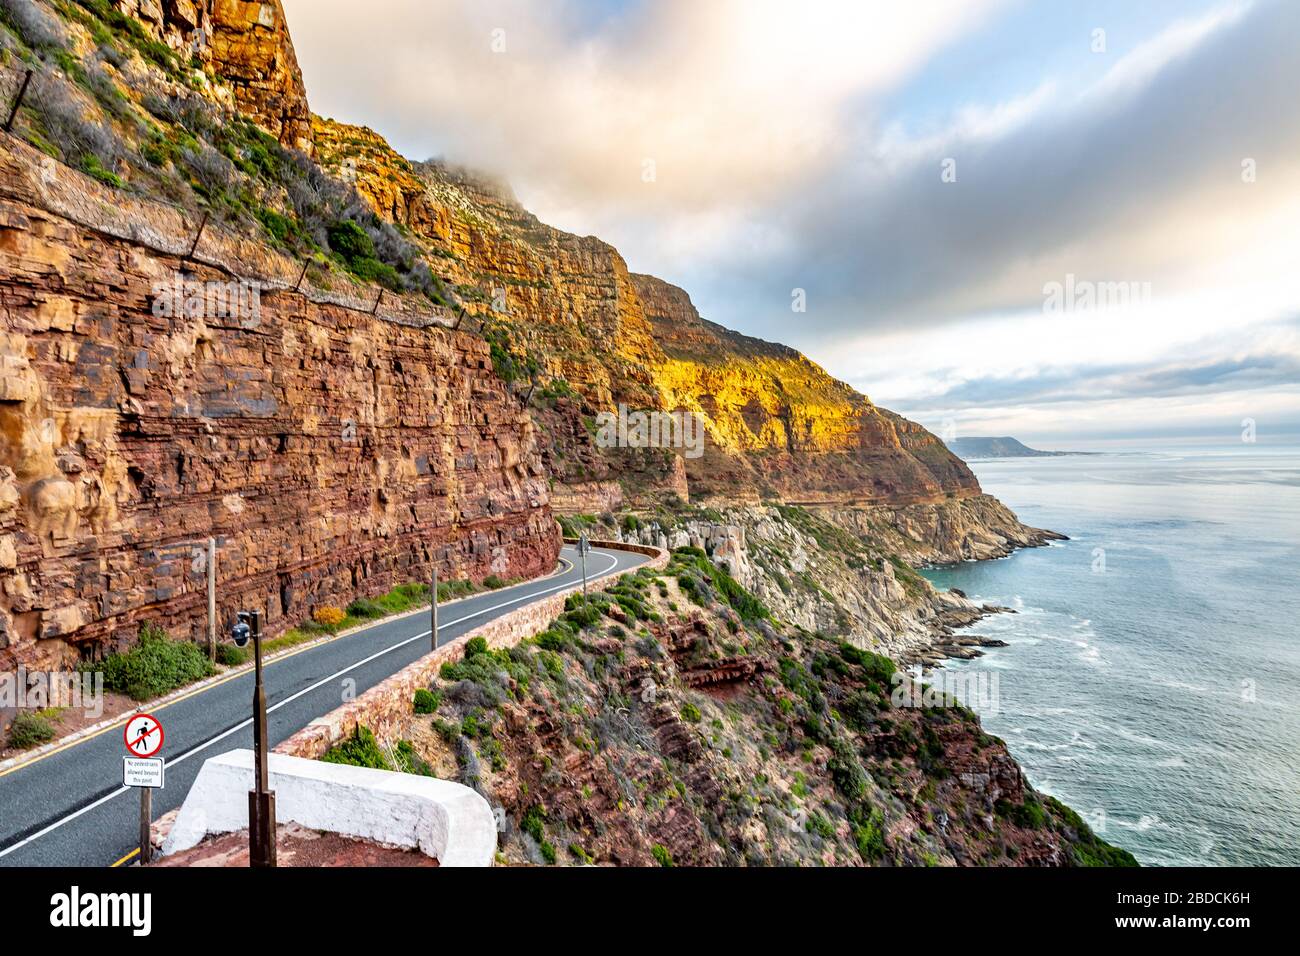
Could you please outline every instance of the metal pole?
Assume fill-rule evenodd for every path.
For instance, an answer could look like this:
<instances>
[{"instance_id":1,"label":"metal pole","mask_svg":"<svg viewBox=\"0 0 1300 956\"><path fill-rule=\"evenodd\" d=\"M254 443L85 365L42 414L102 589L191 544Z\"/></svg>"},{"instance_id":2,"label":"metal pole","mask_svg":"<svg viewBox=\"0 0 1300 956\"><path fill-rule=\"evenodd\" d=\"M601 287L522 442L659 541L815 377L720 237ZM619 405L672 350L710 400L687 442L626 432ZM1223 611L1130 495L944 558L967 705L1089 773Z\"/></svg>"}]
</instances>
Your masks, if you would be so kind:
<instances>
[{"instance_id":1,"label":"metal pole","mask_svg":"<svg viewBox=\"0 0 1300 956\"><path fill-rule=\"evenodd\" d=\"M436 564L432 572L431 609L431 650L437 650L438 646L438 578Z\"/></svg>"},{"instance_id":2,"label":"metal pole","mask_svg":"<svg viewBox=\"0 0 1300 956\"><path fill-rule=\"evenodd\" d=\"M249 793L250 826L249 830L250 852L250 866L257 868L276 867L275 812L274 793L268 791L268 745L266 703L263 679L261 636L262 632L262 611L256 610L251 613L251 630L255 649L254 736L256 789Z\"/></svg>"},{"instance_id":3,"label":"metal pole","mask_svg":"<svg viewBox=\"0 0 1300 956\"><path fill-rule=\"evenodd\" d=\"M139 835L140 859L141 865L147 865L151 862L152 856L151 823L152 816L151 811L151 787L139 787L140 795L140 831Z\"/></svg>"},{"instance_id":4,"label":"metal pole","mask_svg":"<svg viewBox=\"0 0 1300 956\"><path fill-rule=\"evenodd\" d=\"M587 584L586 555L586 551L580 543L580 552L582 569L583 585L583 602L585 610L588 603Z\"/></svg>"},{"instance_id":5,"label":"metal pole","mask_svg":"<svg viewBox=\"0 0 1300 956\"><path fill-rule=\"evenodd\" d=\"M34 70L28 69L13 105L12 109L4 125L4 131L7 133L11 132L13 124L15 120L33 74Z\"/></svg>"},{"instance_id":6,"label":"metal pole","mask_svg":"<svg viewBox=\"0 0 1300 956\"><path fill-rule=\"evenodd\" d=\"M192 258L195 253L204 230L208 222L210 213L205 211L190 250L182 261L186 261Z\"/></svg>"},{"instance_id":7,"label":"metal pole","mask_svg":"<svg viewBox=\"0 0 1300 956\"><path fill-rule=\"evenodd\" d=\"M215 663L217 638L216 626L216 541L215 537L208 538L207 561L208 609L208 636L210 660Z\"/></svg>"}]
</instances>

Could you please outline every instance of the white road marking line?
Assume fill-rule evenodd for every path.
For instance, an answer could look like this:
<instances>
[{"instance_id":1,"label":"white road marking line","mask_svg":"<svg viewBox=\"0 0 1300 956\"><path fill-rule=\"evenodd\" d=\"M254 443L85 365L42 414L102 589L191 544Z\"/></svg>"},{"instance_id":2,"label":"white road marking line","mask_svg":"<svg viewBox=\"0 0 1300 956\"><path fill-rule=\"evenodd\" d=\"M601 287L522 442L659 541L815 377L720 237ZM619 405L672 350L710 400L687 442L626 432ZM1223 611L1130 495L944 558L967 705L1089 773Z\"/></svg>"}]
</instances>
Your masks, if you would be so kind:
<instances>
[{"instance_id":1,"label":"white road marking line","mask_svg":"<svg viewBox=\"0 0 1300 956\"><path fill-rule=\"evenodd\" d=\"M425 631L375 653L267 708L268 715L295 700L392 651L431 635L431 631ZM0 851L0 859L48 834L131 789L127 787L122 787L56 821L43 829ZM492 611L548 594L574 585L570 583L565 583L486 608L440 625L449 627ZM251 717L220 734L196 746L179 757L167 761L169 766L173 766L250 725L253 721ZM608 567L598 573L602 575L617 567L619 559L615 556Z\"/></svg>"}]
</instances>

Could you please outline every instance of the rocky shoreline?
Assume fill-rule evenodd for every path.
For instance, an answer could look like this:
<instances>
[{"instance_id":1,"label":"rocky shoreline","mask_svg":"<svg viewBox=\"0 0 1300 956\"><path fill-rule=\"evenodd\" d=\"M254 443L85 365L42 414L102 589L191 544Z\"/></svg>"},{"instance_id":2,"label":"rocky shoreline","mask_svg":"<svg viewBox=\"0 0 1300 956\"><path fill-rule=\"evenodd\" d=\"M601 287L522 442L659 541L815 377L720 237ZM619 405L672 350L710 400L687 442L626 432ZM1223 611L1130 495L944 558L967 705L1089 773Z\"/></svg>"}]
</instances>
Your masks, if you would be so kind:
<instances>
[{"instance_id":1,"label":"rocky shoreline","mask_svg":"<svg viewBox=\"0 0 1300 956\"><path fill-rule=\"evenodd\" d=\"M936 592L937 600L956 599L961 602L943 611L932 624L933 643L928 650L920 650L909 658L902 659L898 663L908 666L919 664L925 670L941 666L948 659L969 660L984 656L984 649L1010 646L1004 641L979 635L959 633L987 617L1004 613L1017 613L1014 609L994 604L978 605L968 599L965 593L958 589Z\"/></svg>"},{"instance_id":2,"label":"rocky shoreline","mask_svg":"<svg viewBox=\"0 0 1300 956\"><path fill-rule=\"evenodd\" d=\"M938 591L915 570L919 567L1006 556L1021 548L1042 546L1066 536L1023 525L997 500L981 495L929 505L845 510L804 508L777 504L733 506L719 509L697 508L615 515L569 517L567 521L587 522L601 534L671 549L686 546L700 548L768 606L778 618L813 633L837 634L863 648L885 654L903 666L937 667L949 659L972 659L1004 642L961 632L989 615L1010 612L1009 608L972 602L960 591ZM894 521L901 510L909 516L902 528ZM983 557L968 557L973 549Z\"/></svg>"}]
</instances>

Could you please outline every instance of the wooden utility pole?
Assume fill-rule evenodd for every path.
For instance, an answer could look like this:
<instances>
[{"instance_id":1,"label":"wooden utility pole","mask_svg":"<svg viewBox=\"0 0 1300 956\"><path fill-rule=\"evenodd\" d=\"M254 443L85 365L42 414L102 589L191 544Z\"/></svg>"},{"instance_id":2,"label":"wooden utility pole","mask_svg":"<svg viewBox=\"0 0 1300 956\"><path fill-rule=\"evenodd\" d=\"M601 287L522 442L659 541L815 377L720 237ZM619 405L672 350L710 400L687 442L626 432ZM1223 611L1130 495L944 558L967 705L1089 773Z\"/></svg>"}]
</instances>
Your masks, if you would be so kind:
<instances>
[{"instance_id":1,"label":"wooden utility pole","mask_svg":"<svg viewBox=\"0 0 1300 956\"><path fill-rule=\"evenodd\" d=\"M208 540L207 553L208 620L208 636L210 660L215 663L217 639L216 608L216 538L211 536Z\"/></svg>"},{"instance_id":2,"label":"wooden utility pole","mask_svg":"<svg viewBox=\"0 0 1300 956\"><path fill-rule=\"evenodd\" d=\"M152 788L148 787L139 787L141 797L140 808L139 856L141 865L148 865L152 859L152 843L151 824L152 820L151 801Z\"/></svg>"},{"instance_id":3,"label":"wooden utility pole","mask_svg":"<svg viewBox=\"0 0 1300 956\"><path fill-rule=\"evenodd\" d=\"M438 578L437 569L435 563L432 573L431 602L431 650L437 651L438 646Z\"/></svg>"}]
</instances>

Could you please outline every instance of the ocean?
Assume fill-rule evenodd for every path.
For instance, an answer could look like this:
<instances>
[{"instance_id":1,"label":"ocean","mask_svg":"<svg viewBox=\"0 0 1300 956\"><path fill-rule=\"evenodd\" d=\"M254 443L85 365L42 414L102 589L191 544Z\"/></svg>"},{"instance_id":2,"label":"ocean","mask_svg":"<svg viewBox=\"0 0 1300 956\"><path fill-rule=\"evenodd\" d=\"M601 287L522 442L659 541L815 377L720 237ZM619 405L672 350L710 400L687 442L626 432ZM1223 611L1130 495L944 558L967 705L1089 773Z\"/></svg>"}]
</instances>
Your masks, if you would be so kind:
<instances>
[{"instance_id":1,"label":"ocean","mask_svg":"<svg viewBox=\"0 0 1300 956\"><path fill-rule=\"evenodd\" d=\"M1299 865L1300 853L1300 449L1271 450L1246 445L1236 448L982 461L970 463L984 488L1014 510L1024 523L1069 534L1071 541L1015 553L1006 559L925 570L936 587L958 587L973 599L1013 607L1018 613L984 618L969 631L1009 642L970 662L947 662L945 669L995 692L971 696L988 730L1004 739L1036 788L1057 797L1081 813L1106 840L1130 850L1144 865Z\"/></svg>"}]
</instances>

